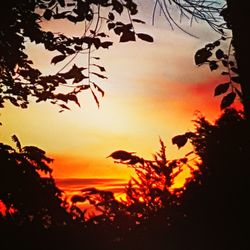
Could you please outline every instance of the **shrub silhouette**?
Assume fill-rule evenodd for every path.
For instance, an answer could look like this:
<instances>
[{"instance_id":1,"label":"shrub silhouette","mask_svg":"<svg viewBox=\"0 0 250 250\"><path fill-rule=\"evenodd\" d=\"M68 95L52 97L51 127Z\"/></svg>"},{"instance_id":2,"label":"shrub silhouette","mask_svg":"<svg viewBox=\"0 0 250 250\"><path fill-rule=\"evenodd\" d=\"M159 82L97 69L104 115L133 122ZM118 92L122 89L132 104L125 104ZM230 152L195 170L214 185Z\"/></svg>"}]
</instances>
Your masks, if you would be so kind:
<instances>
[{"instance_id":1,"label":"shrub silhouette","mask_svg":"<svg viewBox=\"0 0 250 250\"><path fill-rule=\"evenodd\" d=\"M49 164L52 160L47 158L44 151L36 147L28 146L22 147L17 137L13 136L13 140L16 144L16 149L4 144L0 145L2 169L0 188L0 199L6 208L6 214L0 216L0 227L3 249L14 249L14 243L29 249L54 249L58 247L62 248L81 249L85 246L89 249L170 249L174 250L203 249L243 249L249 242L248 232L244 229L248 226L249 216L248 212L250 143L247 122L242 113L233 109L226 109L219 119L213 124L201 116L196 119L194 131L181 135L188 137L194 148L194 152L200 159L194 168L187 156L177 160L166 160L165 144L160 140L161 146L160 151L154 155L154 160L147 160L132 154L123 163L135 169L137 177L130 180L125 189L126 199L117 200L112 192L92 188L82 189L82 195L73 196L71 204L62 199L62 191L56 187ZM188 178L184 188L173 189L173 179L186 167L190 167L193 178ZM96 207L98 214L88 219L85 216L85 212L78 207L78 203L87 201Z\"/></svg>"},{"instance_id":2,"label":"shrub silhouette","mask_svg":"<svg viewBox=\"0 0 250 250\"><path fill-rule=\"evenodd\" d=\"M0 158L1 166L0 189L0 198L1 204L4 214L0 214L0 223L1 249L16 249L17 246L22 249L54 249L58 248L63 249L67 248L78 249L82 249L83 245L89 246L93 245L94 250L96 246L87 234L86 227L83 222L75 218L76 210L73 209L69 210L69 203L63 199L63 192L56 186L55 181L52 175L52 170L48 164L53 160L46 156L44 151L34 146L28 146L22 147L17 137L13 135L12 139L16 144L16 149L2 143L0 145Z\"/></svg>"},{"instance_id":3,"label":"shrub silhouette","mask_svg":"<svg viewBox=\"0 0 250 250\"><path fill-rule=\"evenodd\" d=\"M196 122L196 130L191 139L193 145L196 153L202 160L199 166L200 171L199 176L187 185L186 191L182 197L183 208L187 214L190 220L187 224L189 227L188 234L190 240L193 234L197 235L195 242L197 246L192 249L198 249L198 244L203 245L203 249L245 249L249 242L247 234L246 228L249 217L248 213L249 181L249 162L250 158L249 154L250 150L249 133L247 122L242 113L232 109L226 109L219 119L213 124L209 123L204 117L200 117Z\"/></svg>"},{"instance_id":4,"label":"shrub silhouette","mask_svg":"<svg viewBox=\"0 0 250 250\"><path fill-rule=\"evenodd\" d=\"M100 190L93 188L82 190L82 196L73 196L72 199L80 202L87 201L96 208L99 214L91 218L88 223L95 223L105 236L104 239L105 245L111 247L111 249L150 249L149 246L153 247L164 242L152 238L153 234L158 234L155 229L159 230L160 228L166 232L169 231L175 218L179 212L181 194L185 188L173 189L173 184L174 180L182 171L185 167L190 167L188 158L183 158L176 160L167 160L165 146L162 140L160 140L160 151L154 155L154 160L147 160L130 153L123 151L118 151L123 153L120 158L114 157L115 160L122 164L126 164L130 167L134 168L137 177L130 180L125 188L125 199L117 200L112 192ZM137 238L142 240L134 246L137 241ZM126 159L122 156L126 154Z\"/></svg>"},{"instance_id":5,"label":"shrub silhouette","mask_svg":"<svg viewBox=\"0 0 250 250\"><path fill-rule=\"evenodd\" d=\"M249 191L249 162L250 154L249 131L246 120L241 112L233 109L226 109L222 115L213 123L208 122L204 117L200 116L195 121L195 131L184 134L191 141L195 154L201 159L196 162L196 170L191 166L193 177L188 179L184 188L172 190L173 178L180 172L182 167L189 165L188 159L184 158L177 160L167 161L165 153L165 146L161 140L161 151L155 155L154 161L143 160L131 165L128 158L124 163L135 169L137 177L130 180L126 188L126 200L117 201L112 193L95 189L84 190L83 196L99 210L102 214L92 218L91 221L115 233L111 236L108 232L105 238L109 240L111 249L150 249L154 248L161 249L226 249L243 249L249 242L247 227L249 217L248 213L249 209L248 201ZM139 156L131 155L131 159Z\"/></svg>"}]
</instances>

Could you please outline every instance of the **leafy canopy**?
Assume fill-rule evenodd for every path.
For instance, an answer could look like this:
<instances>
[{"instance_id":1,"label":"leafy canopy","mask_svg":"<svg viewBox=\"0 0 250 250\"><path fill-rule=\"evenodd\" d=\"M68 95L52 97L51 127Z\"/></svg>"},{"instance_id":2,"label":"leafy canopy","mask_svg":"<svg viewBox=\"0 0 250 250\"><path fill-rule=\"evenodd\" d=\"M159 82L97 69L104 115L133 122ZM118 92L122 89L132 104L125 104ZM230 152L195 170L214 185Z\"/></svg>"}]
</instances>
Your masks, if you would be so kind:
<instances>
[{"instance_id":1,"label":"leafy canopy","mask_svg":"<svg viewBox=\"0 0 250 250\"><path fill-rule=\"evenodd\" d=\"M142 21L132 17L137 14L137 6L133 0L89 0L85 1L81 0L76 1L72 0L67 1L63 0L26 0L22 1L12 0L7 2L1 7L0 14L0 106L3 108L6 101L10 101L14 105L23 108L27 108L32 96L38 102L45 101L49 101L54 104L58 104L63 110L68 109L67 102L73 102L80 106L78 99L78 94L88 89L99 107L99 103L97 92L104 96L104 92L95 81L108 78L103 73L106 69L102 66L95 62L101 58L92 56L93 51L101 49L109 49L113 43L109 37L108 33L113 33L118 36L120 42L136 41L137 38L148 42L153 42L153 38L146 34L135 32L135 23L145 23ZM56 64L61 62L65 63L61 70L51 75L43 75L39 69L35 68L33 64L25 50L28 41L37 44L43 45L46 50L59 53L51 60L51 64ZM56 19L63 20L74 24L82 23L84 32L77 37L70 37L61 33L57 33L42 30L41 22L49 22ZM79 66L73 63L74 59L80 54L85 54L88 59L87 65ZM120 21L122 14L126 15L128 22L124 23Z\"/></svg>"}]
</instances>

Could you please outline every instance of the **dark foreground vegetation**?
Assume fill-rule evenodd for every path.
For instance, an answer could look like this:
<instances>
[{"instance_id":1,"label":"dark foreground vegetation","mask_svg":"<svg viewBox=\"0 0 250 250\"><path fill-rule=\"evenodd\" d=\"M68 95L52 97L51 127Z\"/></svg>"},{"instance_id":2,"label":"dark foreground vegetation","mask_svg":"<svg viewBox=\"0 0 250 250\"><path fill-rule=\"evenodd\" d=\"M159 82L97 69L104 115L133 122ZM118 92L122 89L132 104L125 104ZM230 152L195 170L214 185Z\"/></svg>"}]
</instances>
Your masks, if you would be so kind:
<instances>
[{"instance_id":1,"label":"dark foreground vegetation","mask_svg":"<svg viewBox=\"0 0 250 250\"><path fill-rule=\"evenodd\" d=\"M178 145L183 145L187 139L192 143L196 161L188 159L192 155L176 160L167 160L164 143L160 141L161 147L154 160L146 160L135 155L124 152L116 157L121 162L133 167L137 175L137 179L131 179L126 187L126 201L117 201L112 192L93 189L82 189L82 195L72 197L70 202L62 198L62 191L57 188L48 164L52 160L45 156L45 152L35 147L22 147L17 137L13 136L13 140L16 144L16 150L7 145L1 144L0 149L1 164L0 199L5 207L5 212L0 216L1 249L78 249L186 249L247 249L249 238L248 224L249 214L249 186L250 136L246 121L241 113L233 109L226 109L222 116L213 124L209 123L204 117L198 117L195 122L195 130L176 137L173 141ZM190 169L192 176L183 188L172 190L173 180L186 167ZM85 201L94 205L99 212L96 216L86 219L85 212L79 208L78 204Z\"/></svg>"},{"instance_id":2,"label":"dark foreground vegetation","mask_svg":"<svg viewBox=\"0 0 250 250\"><path fill-rule=\"evenodd\" d=\"M1 203L0 226L0 250L25 249L128 249L143 250L151 249L190 250L242 250L249 249L249 204L250 132L249 128L250 108L249 61L250 56L248 27L249 19L249 7L244 3L234 0L227 0L225 5L218 7L216 1L163 0L155 2L155 7L160 6L169 24L182 29L168 11L173 6L184 16L191 20L203 20L219 33L221 38L206 45L195 54L195 65L207 64L211 70L222 70L221 74L227 77L226 81L216 86L214 96L222 95L221 106L223 113L213 125L203 117L196 117L194 131L173 137L173 143L180 148L190 141L193 146L193 152L180 159L172 160L167 159L164 143L160 141L161 148L152 161L124 151L115 152L110 156L119 162L134 168L138 178L130 180L125 189L126 199L118 202L112 192L94 189L83 189L81 195L75 196L69 201L64 199L63 191L57 187L49 164L53 160L48 158L43 150L33 146L23 147L16 136L12 136L17 148L0 143L0 199ZM122 43L139 40L154 42L150 35L138 32L135 25L144 21L134 18L138 11L136 3L132 0L67 0L12 0L3 2L0 12L0 109L8 102L23 109L27 108L32 101L41 102L49 102L60 106L60 112L70 109L68 103L72 102L79 106L78 95L84 91L89 91L99 107L99 95L103 96L104 92L96 82L106 78L104 67L98 63L99 57L93 56L92 52L101 49L108 49L114 44L109 38L110 31ZM51 75L45 75L33 65L25 50L27 41L44 46L45 50L57 52L56 56L51 60L51 64L65 63L59 71ZM78 38L42 30L41 23L56 19L66 20L73 24L84 22L84 31ZM173 189L174 179L187 167L192 175L181 189ZM82 202L88 202L99 211L98 215L88 218L80 207ZM84 65L77 65L72 61L81 54L86 54L88 63ZM237 98L241 99L244 113L229 108ZM226 49L220 44L229 40L230 46ZM125 12L127 16L126 22L121 22L121 17ZM232 31L232 37L226 35L225 29ZM63 88L63 92L56 92Z\"/></svg>"}]
</instances>

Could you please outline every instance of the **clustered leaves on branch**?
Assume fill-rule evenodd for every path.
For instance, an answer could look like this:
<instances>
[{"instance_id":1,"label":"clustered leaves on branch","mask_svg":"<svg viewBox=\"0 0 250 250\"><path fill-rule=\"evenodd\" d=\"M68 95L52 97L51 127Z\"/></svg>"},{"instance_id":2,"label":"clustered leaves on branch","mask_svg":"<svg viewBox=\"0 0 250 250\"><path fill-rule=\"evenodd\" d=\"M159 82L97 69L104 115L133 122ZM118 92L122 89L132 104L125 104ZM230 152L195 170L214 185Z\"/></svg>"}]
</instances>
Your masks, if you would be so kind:
<instances>
[{"instance_id":1,"label":"clustered leaves on branch","mask_svg":"<svg viewBox=\"0 0 250 250\"><path fill-rule=\"evenodd\" d=\"M133 0L80 0L76 1L72 0L68 1L62 0L32 0L19 1L11 0L1 9L0 42L1 55L0 60L0 107L4 107L4 103L8 100L14 105L23 108L27 108L31 96L35 98L36 102L49 101L54 104L58 104L63 109L70 109L66 104L69 102L73 102L80 106L78 99L78 94L86 90L90 90L98 107L99 103L97 92L104 96L104 92L98 84L98 80L107 78L103 73L106 69L101 65L95 62L101 58L92 55L96 49L108 49L113 43L109 37L108 33L112 32L119 37L119 42L125 42L134 41L138 38L148 42L153 42L153 38L146 34L140 33L136 33L134 23L143 23L145 22L131 17L137 13L137 6ZM43 44L46 50L60 52L51 61L52 65L62 62L66 63L57 73L50 75L42 75L41 71L33 67L33 63L29 58L25 51L27 41L33 42L37 44ZM69 37L61 33L55 33L48 31L43 31L40 24L44 21L50 21L54 19L58 19L74 23L82 23L84 32L77 37ZM73 63L74 59L81 54L87 56L87 64L79 66ZM128 23L124 23L118 20L122 14L127 16Z\"/></svg>"},{"instance_id":2,"label":"clustered leaves on branch","mask_svg":"<svg viewBox=\"0 0 250 250\"><path fill-rule=\"evenodd\" d=\"M214 91L214 96L218 96L224 94L225 94L222 99L220 106L221 109L225 109L235 102L236 95L242 100L242 94L240 88L240 81L239 72L236 64L235 57L235 53L232 44L231 38L227 38L223 36L221 38L212 43L206 44L203 48L198 50L195 55L194 60L195 58L195 64L199 66L204 64L208 64L211 71L219 69L221 70L221 75L228 77L227 81L224 82L217 85ZM222 43L230 39L230 42L228 47L225 52L225 44Z\"/></svg>"},{"instance_id":3,"label":"clustered leaves on branch","mask_svg":"<svg viewBox=\"0 0 250 250\"><path fill-rule=\"evenodd\" d=\"M188 0L157 0L155 3L153 13L153 23L155 20L155 15L158 6L172 29L176 27L192 36L193 36L180 26L181 21L177 22L173 17L173 11L179 11L180 19L185 18L189 21L191 26L194 21L198 22L199 20L204 21L215 31L222 35L221 38L211 43L205 45L204 48L198 50L195 55L195 64L199 66L203 64L208 64L211 71L218 69L224 68L220 74L224 76L228 76L228 81L219 84L215 89L214 96L225 94L222 99L220 106L222 110L233 104L237 95L242 102L243 96L241 90L239 72L237 65L236 66L235 54L233 46L232 38L228 37L225 32L226 29L232 29L228 8L219 1L201 0L190 1ZM222 42L227 42L230 40L228 49L225 52L225 44Z\"/></svg>"}]
</instances>

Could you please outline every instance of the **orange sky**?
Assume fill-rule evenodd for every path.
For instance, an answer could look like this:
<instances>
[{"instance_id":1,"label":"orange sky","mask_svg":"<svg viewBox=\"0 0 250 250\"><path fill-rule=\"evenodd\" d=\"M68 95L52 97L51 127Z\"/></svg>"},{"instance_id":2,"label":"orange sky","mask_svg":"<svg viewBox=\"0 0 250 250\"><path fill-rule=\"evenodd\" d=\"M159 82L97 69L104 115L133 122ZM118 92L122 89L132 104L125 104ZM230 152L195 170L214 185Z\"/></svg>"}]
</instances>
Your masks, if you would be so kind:
<instances>
[{"instance_id":1,"label":"orange sky","mask_svg":"<svg viewBox=\"0 0 250 250\"><path fill-rule=\"evenodd\" d=\"M99 85L105 90L105 97L100 99L100 108L98 109L91 95L87 92L79 97L82 108L72 105L70 111L59 113L59 107L46 103L33 104L26 110L21 110L8 104L1 112L1 121L3 125L0 129L0 140L7 143L11 144L11 135L16 134L21 141L23 145L34 145L43 149L55 160L53 165L54 177L70 178L74 177L111 178L129 178L132 172L124 166L119 166L113 163L112 159L105 157L115 150L122 149L135 152L140 156L150 159L152 155L159 149L159 136L166 142L169 158L180 157L189 149L178 149L171 144L171 137L193 128L191 120L194 118L194 114L197 109L213 121L219 113L219 104L220 98L213 98L213 91L218 81L218 72L210 72L208 67L196 67L193 58L195 52L207 42L212 41L220 37L204 25L196 25L192 30L201 37L196 39L178 31L171 31L167 25L160 20L156 26L152 27L148 18L150 14L144 6L145 17L150 24L143 26L137 26L140 31L146 31L154 37L155 43L136 42L121 44L116 44L108 50L104 50L96 53L101 56L101 63L106 67L108 80L100 81ZM52 67L49 62L55 54L46 52L40 47L32 44L27 48L35 64L45 73L55 72L64 65L62 63ZM55 23L53 29L65 28L64 33L79 33L80 27L61 26ZM74 63L80 65L87 60L83 57L78 57Z\"/></svg>"}]
</instances>

